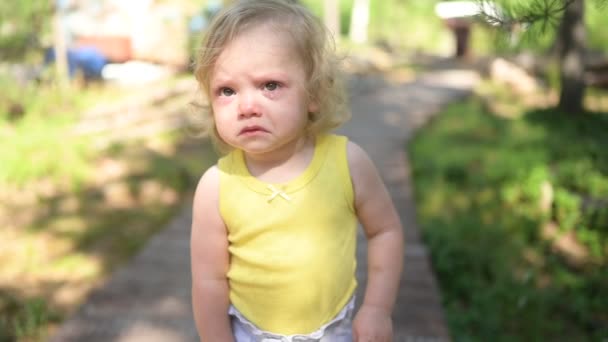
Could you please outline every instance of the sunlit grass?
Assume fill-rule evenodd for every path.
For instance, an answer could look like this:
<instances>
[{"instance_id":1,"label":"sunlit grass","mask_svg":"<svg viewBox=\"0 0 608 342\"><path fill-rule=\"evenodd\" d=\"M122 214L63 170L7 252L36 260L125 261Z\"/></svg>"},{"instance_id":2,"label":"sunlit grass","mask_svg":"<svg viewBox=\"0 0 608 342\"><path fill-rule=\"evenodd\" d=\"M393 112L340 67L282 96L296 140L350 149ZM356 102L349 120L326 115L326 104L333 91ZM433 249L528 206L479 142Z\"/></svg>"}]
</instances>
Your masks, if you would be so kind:
<instances>
[{"instance_id":1,"label":"sunlit grass","mask_svg":"<svg viewBox=\"0 0 608 342\"><path fill-rule=\"evenodd\" d=\"M133 86L127 91L119 86L93 83L84 88L70 87L61 89L51 84L31 84L24 86L16 86L10 83L8 79L0 74L0 155L0 187L21 187L31 182L48 181L60 184L67 191L77 190L92 177L94 170L92 163L98 156L101 151L93 144L92 137L76 134L74 127L84 114L100 106L106 106L140 96L150 90L153 85L146 87ZM181 77L164 80L164 85L168 88L177 83ZM10 113L18 107L18 114Z\"/></svg>"},{"instance_id":2,"label":"sunlit grass","mask_svg":"<svg viewBox=\"0 0 608 342\"><path fill-rule=\"evenodd\" d=\"M38 198L30 205L19 203L2 203L14 217L0 217L0 221L9 223L6 229L0 230L0 300L0 341L17 337L29 341L44 341L47 329L58 323L76 308L90 290L109 275L116 267L125 263L144 246L151 236L167 225L190 197L200 175L214 162L216 155L206 141L196 140L174 133L114 146L95 158L91 165L97 164L97 159L112 160L113 169L96 169L97 173L118 169L123 170L114 176L100 177L107 181L101 184L86 182L77 191L63 192L57 196Z\"/></svg>"},{"instance_id":3,"label":"sunlit grass","mask_svg":"<svg viewBox=\"0 0 608 342\"><path fill-rule=\"evenodd\" d=\"M607 298L608 278L606 267L608 260L608 161L608 114L592 114L568 115L551 110L530 110L511 116L497 116L486 110L487 106L475 98L449 107L418 133L409 148L412 159L418 220L431 251L434 266L439 278L450 327L454 339L465 341L508 340L592 340L608 336ZM556 235L549 235L553 226L558 226ZM582 206L583 201L596 204L592 206ZM543 209L544 201L549 201L548 209Z\"/></svg>"},{"instance_id":4,"label":"sunlit grass","mask_svg":"<svg viewBox=\"0 0 608 342\"><path fill-rule=\"evenodd\" d=\"M0 136L0 184L9 184L20 186L32 181L44 178L50 178L57 182L62 182L71 187L76 187L84 182L89 176L92 171L90 163L93 157L93 153L85 137L74 136L70 131L72 119L64 118L55 118L51 117L47 119L29 117L7 129Z\"/></svg>"}]
</instances>

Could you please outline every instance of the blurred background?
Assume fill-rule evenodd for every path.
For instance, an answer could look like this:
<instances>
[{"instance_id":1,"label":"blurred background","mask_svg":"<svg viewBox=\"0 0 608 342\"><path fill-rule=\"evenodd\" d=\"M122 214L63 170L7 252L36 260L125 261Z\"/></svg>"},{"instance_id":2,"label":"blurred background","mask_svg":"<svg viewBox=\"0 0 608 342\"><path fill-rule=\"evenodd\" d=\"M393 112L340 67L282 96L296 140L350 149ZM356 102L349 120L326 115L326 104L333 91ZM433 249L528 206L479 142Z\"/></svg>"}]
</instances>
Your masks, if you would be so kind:
<instances>
[{"instance_id":1,"label":"blurred background","mask_svg":"<svg viewBox=\"0 0 608 342\"><path fill-rule=\"evenodd\" d=\"M467 69L477 71L483 80L466 100L447 107L403 148L412 160L418 220L430 249L451 333L455 340L608 340L608 29L608 8L603 0L513 1L303 0L304 4L323 19L334 35L349 79L380 78L392 82L408 82L429 71L440 69ZM125 263L189 201L198 178L217 156L207 141L196 137L191 120L197 109L191 102L202 101L190 69L200 38L212 18L229 0L25 0L0 2L0 341L43 341L113 269Z\"/></svg>"}]
</instances>

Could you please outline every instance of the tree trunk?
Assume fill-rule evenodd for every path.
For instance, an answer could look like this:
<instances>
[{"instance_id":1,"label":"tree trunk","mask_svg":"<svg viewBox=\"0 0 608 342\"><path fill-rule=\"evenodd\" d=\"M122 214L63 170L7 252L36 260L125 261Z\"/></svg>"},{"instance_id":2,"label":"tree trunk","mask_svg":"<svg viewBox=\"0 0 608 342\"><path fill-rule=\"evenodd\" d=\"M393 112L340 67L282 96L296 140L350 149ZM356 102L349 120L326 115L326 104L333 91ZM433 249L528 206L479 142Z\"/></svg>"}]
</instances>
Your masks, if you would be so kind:
<instances>
[{"instance_id":1,"label":"tree trunk","mask_svg":"<svg viewBox=\"0 0 608 342\"><path fill-rule=\"evenodd\" d=\"M65 36L65 32L63 24L63 9L59 4L58 0L56 5L53 19L54 51L55 57L56 81L60 88L65 88L68 83L68 70L67 49Z\"/></svg>"},{"instance_id":2,"label":"tree trunk","mask_svg":"<svg viewBox=\"0 0 608 342\"><path fill-rule=\"evenodd\" d=\"M584 111L583 102L585 90L584 74L585 68L585 57L586 37L584 21L584 9L585 5L584 0L574 0L566 9L560 26L560 30L557 38L559 41L556 45L559 47L561 87L559 105L559 109L568 113L575 114L580 113Z\"/></svg>"},{"instance_id":3,"label":"tree trunk","mask_svg":"<svg viewBox=\"0 0 608 342\"><path fill-rule=\"evenodd\" d=\"M355 0L353 6L350 27L350 38L353 42L358 43L365 43L367 40L367 32L369 20L370 4L370 0Z\"/></svg>"},{"instance_id":4,"label":"tree trunk","mask_svg":"<svg viewBox=\"0 0 608 342\"><path fill-rule=\"evenodd\" d=\"M325 0L324 3L324 12L325 24L326 26L332 34L335 40L338 41L340 37L340 13L339 0Z\"/></svg>"}]
</instances>

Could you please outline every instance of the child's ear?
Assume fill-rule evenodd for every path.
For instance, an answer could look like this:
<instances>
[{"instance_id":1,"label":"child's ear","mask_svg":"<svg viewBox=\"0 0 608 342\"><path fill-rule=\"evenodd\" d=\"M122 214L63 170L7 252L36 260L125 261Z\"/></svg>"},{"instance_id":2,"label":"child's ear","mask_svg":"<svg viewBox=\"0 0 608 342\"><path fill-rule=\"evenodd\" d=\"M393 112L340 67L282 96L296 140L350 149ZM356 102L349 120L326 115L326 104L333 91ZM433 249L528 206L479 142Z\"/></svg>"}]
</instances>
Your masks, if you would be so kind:
<instances>
[{"instance_id":1,"label":"child's ear","mask_svg":"<svg viewBox=\"0 0 608 342\"><path fill-rule=\"evenodd\" d=\"M319 111L319 106L317 101L313 99L310 99L308 105L308 112L311 113L315 113Z\"/></svg>"}]
</instances>

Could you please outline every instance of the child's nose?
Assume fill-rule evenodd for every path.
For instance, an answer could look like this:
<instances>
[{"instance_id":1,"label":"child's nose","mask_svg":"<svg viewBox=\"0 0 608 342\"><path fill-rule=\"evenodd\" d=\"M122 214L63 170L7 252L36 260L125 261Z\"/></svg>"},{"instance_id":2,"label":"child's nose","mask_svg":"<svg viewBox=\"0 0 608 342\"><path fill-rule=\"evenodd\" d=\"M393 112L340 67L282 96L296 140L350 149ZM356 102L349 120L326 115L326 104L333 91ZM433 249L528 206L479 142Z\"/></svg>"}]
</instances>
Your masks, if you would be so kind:
<instances>
[{"instance_id":1,"label":"child's nose","mask_svg":"<svg viewBox=\"0 0 608 342\"><path fill-rule=\"evenodd\" d=\"M241 95L239 98L239 117L243 117L260 116L260 110L254 95L247 93L241 93Z\"/></svg>"}]
</instances>

